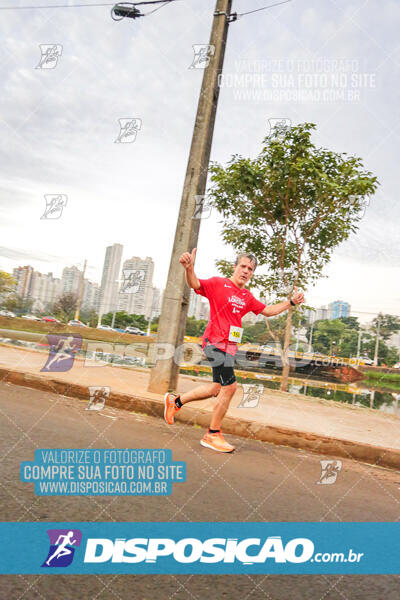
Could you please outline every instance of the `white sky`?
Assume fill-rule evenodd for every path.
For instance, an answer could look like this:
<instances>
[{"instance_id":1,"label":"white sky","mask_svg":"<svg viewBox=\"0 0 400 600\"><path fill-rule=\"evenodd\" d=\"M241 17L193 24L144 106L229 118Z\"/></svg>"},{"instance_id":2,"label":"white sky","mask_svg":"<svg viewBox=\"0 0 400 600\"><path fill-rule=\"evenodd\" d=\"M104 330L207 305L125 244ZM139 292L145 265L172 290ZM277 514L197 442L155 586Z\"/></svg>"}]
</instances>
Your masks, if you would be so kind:
<instances>
[{"instance_id":1,"label":"white sky","mask_svg":"<svg viewBox=\"0 0 400 600\"><path fill-rule=\"evenodd\" d=\"M100 281L106 245L118 242L124 245L123 258L151 256L155 262L154 285L165 285L203 70L188 69L193 59L192 45L208 43L215 0L180 0L144 19L113 22L108 7L0 11L0 65L3 88L0 98L0 162L1 268L10 271L16 266L27 264L60 277L63 267L89 260L88 278ZM306 296L308 305L320 306L336 299L348 300L356 311L400 313L399 270L400 266L399 235L400 209L396 197L399 127L399 49L400 5L397 1L297 0L241 19L230 25L224 71L226 75L263 68L264 84L252 79L245 88L221 88L211 159L224 163L234 154L255 157L268 130L268 118L288 118L295 123L309 121L317 123L316 144L363 157L365 167L378 176L381 186L367 208L358 233L336 250L326 275ZM201 224L196 267L199 277L217 275L214 263L217 258L232 258L232 250L221 243L218 215L213 214ZM328 102L322 99L324 78L338 60L342 60L342 86L333 91L345 95ZM139 117L143 122L134 144L116 144L120 117ZM44 194L65 193L69 200L59 220L40 219L45 207ZM39 44L62 44L62 54L55 69L35 69L40 59ZM267 0L234 0L233 9L239 13L268 4ZM2 1L0 6L43 4L37 0ZM276 99L256 95L273 90L292 96ZM295 85L314 95L295 101ZM316 59L325 59L323 73L317 71Z\"/></svg>"}]
</instances>

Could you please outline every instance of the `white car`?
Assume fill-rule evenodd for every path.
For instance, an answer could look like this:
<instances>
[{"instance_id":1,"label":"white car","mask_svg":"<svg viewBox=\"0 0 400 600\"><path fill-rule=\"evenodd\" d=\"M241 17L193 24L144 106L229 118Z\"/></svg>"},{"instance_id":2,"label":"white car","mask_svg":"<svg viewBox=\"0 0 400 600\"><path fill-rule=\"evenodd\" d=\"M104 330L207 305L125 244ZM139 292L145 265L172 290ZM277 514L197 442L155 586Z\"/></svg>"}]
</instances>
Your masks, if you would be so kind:
<instances>
[{"instance_id":1,"label":"white car","mask_svg":"<svg viewBox=\"0 0 400 600\"><path fill-rule=\"evenodd\" d=\"M114 331L116 330L111 327L107 325L98 325L97 328L103 330Z\"/></svg>"},{"instance_id":2,"label":"white car","mask_svg":"<svg viewBox=\"0 0 400 600\"><path fill-rule=\"evenodd\" d=\"M374 361L368 357L366 356L361 356L360 359L360 361L364 364L368 366L372 366L374 365Z\"/></svg>"},{"instance_id":3,"label":"white car","mask_svg":"<svg viewBox=\"0 0 400 600\"><path fill-rule=\"evenodd\" d=\"M22 315L21 318L29 320L40 321L42 319L34 315L26 314L27 315Z\"/></svg>"},{"instance_id":4,"label":"white car","mask_svg":"<svg viewBox=\"0 0 400 600\"><path fill-rule=\"evenodd\" d=\"M87 327L84 323L79 320L77 320L73 319L68 322L68 325L71 326Z\"/></svg>"},{"instance_id":5,"label":"white car","mask_svg":"<svg viewBox=\"0 0 400 600\"><path fill-rule=\"evenodd\" d=\"M15 317L17 316L11 311L3 310L2 310L0 312L0 316Z\"/></svg>"},{"instance_id":6,"label":"white car","mask_svg":"<svg viewBox=\"0 0 400 600\"><path fill-rule=\"evenodd\" d=\"M396 369L400 369L400 362L399 362L395 364L394 364L392 368Z\"/></svg>"}]
</instances>

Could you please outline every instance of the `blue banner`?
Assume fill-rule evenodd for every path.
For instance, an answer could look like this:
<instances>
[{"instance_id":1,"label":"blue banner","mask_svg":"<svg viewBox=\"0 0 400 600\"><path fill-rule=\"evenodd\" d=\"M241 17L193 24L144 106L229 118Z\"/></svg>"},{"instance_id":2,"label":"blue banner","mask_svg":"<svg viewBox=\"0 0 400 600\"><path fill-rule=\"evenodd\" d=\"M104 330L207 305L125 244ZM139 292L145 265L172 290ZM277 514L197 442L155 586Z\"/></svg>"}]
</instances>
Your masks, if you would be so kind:
<instances>
[{"instance_id":1,"label":"blue banner","mask_svg":"<svg viewBox=\"0 0 400 600\"><path fill-rule=\"evenodd\" d=\"M0 574L11 574L217 574L400 574L400 523L268 523L248 522L205 523L195 522L173 523L169 522L89 523L4 523L0 524L0 534L3 541L3 551L0 556Z\"/></svg>"}]
</instances>

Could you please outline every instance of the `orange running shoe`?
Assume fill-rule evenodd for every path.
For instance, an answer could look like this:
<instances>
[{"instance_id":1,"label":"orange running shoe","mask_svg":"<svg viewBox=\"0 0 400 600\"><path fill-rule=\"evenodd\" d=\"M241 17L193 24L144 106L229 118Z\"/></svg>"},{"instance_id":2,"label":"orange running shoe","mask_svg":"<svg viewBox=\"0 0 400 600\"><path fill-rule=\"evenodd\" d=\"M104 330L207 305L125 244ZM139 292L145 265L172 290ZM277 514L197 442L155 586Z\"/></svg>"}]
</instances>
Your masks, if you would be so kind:
<instances>
[{"instance_id":1,"label":"orange running shoe","mask_svg":"<svg viewBox=\"0 0 400 600\"><path fill-rule=\"evenodd\" d=\"M218 452L231 452L235 450L235 447L228 443L224 438L222 431L215 433L211 433L207 431L203 438L200 440L200 444L205 447L212 449Z\"/></svg>"},{"instance_id":2,"label":"orange running shoe","mask_svg":"<svg viewBox=\"0 0 400 600\"><path fill-rule=\"evenodd\" d=\"M167 424L171 425L174 424L174 417L175 413L179 411L181 407L178 408L175 403L175 398L176 400L177 395L170 393L166 393L164 397L164 402L165 406L164 411L164 418Z\"/></svg>"}]
</instances>

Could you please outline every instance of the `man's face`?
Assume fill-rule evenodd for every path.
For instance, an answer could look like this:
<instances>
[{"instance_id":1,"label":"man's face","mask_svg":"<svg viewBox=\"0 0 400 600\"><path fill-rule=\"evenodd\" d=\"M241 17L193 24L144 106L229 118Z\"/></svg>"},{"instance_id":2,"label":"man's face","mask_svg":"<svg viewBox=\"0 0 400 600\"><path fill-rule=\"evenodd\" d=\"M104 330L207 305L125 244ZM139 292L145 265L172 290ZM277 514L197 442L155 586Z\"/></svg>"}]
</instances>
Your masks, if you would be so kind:
<instances>
[{"instance_id":1,"label":"man's face","mask_svg":"<svg viewBox=\"0 0 400 600\"><path fill-rule=\"evenodd\" d=\"M253 261L246 257L243 257L235 268L234 273L235 278L240 284L245 285L251 278L254 272L255 265Z\"/></svg>"}]
</instances>

